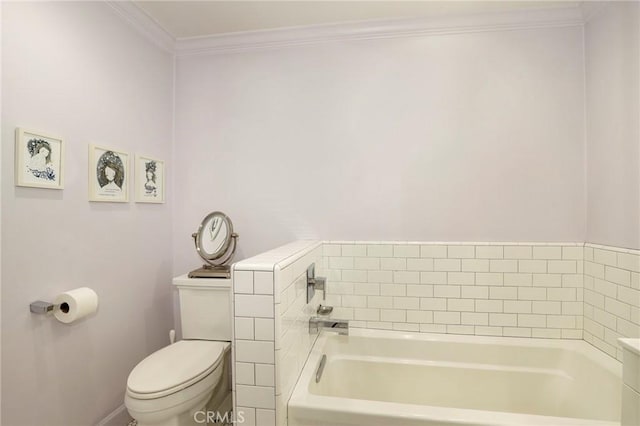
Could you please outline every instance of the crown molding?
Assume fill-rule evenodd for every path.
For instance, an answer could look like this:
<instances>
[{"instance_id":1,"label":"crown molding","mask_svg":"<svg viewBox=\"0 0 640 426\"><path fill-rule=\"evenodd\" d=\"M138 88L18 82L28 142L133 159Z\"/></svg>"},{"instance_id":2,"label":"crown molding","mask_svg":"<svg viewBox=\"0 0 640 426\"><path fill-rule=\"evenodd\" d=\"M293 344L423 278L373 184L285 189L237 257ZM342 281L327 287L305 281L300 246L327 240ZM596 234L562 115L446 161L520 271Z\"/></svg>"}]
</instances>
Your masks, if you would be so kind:
<instances>
[{"instance_id":1,"label":"crown molding","mask_svg":"<svg viewBox=\"0 0 640 426\"><path fill-rule=\"evenodd\" d=\"M592 17L597 9L590 6L602 2L583 2L578 6L546 8L452 16L443 16L415 19L374 20L344 23L271 29L221 34L208 36L176 39L159 25L156 21L132 1L106 1L119 15L145 37L164 50L177 56L208 55L281 48L340 41L349 41L484 32L575 26L582 26L587 16Z\"/></svg>"},{"instance_id":2,"label":"crown molding","mask_svg":"<svg viewBox=\"0 0 640 426\"><path fill-rule=\"evenodd\" d=\"M403 19L368 21L339 24L284 28L269 30L251 31L192 38L177 38L175 45L176 56L206 55L306 45L330 42L362 40L480 32L583 25L583 17L581 9L576 6L550 9L524 10L450 17L439 17L424 19Z\"/></svg>"},{"instance_id":3,"label":"crown molding","mask_svg":"<svg viewBox=\"0 0 640 426\"><path fill-rule=\"evenodd\" d=\"M585 24L599 15L608 7L610 3L602 1L582 1L579 6L582 12L583 20Z\"/></svg>"},{"instance_id":4,"label":"crown molding","mask_svg":"<svg viewBox=\"0 0 640 426\"><path fill-rule=\"evenodd\" d=\"M175 38L170 34L145 12L131 1L105 1L118 15L135 29L142 35L162 49L170 53L175 53Z\"/></svg>"}]
</instances>

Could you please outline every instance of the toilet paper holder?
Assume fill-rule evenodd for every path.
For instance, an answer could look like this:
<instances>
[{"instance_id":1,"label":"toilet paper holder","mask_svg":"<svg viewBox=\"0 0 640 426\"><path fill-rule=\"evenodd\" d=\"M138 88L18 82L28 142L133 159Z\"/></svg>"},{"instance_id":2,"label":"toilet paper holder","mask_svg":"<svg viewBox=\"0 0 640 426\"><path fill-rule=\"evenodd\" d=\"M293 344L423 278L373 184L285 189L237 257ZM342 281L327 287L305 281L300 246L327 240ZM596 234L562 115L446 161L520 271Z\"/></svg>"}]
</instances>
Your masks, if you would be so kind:
<instances>
[{"instance_id":1,"label":"toilet paper holder","mask_svg":"<svg viewBox=\"0 0 640 426\"><path fill-rule=\"evenodd\" d=\"M63 303L59 305L55 305L54 303L43 301L38 300L30 304L30 312L37 314L46 314L50 312L53 312L56 307L58 307L64 312L68 311L69 307L67 303Z\"/></svg>"},{"instance_id":2,"label":"toilet paper holder","mask_svg":"<svg viewBox=\"0 0 640 426\"><path fill-rule=\"evenodd\" d=\"M39 315L54 316L56 320L62 323L67 324L75 322L93 314L97 313L99 304L98 296L94 290L88 287L81 287L74 289L59 293L52 302L48 301L38 300L30 303L30 312Z\"/></svg>"}]
</instances>

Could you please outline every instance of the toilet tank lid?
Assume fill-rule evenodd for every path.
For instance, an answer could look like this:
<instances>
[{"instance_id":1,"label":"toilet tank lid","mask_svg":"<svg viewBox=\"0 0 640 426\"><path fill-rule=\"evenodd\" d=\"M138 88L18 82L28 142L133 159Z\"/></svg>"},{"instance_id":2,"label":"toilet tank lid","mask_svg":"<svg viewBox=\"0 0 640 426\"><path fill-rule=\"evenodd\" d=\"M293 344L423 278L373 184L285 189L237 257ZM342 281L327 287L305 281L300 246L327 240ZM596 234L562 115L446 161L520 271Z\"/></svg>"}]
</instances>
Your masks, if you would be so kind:
<instances>
[{"instance_id":1,"label":"toilet tank lid","mask_svg":"<svg viewBox=\"0 0 640 426\"><path fill-rule=\"evenodd\" d=\"M182 340L159 350L153 353L140 362L129 375L127 386L130 393L138 394L142 397L159 397L174 393L199 381L213 371L222 361L223 355L229 344L225 342L198 340Z\"/></svg>"},{"instance_id":2,"label":"toilet tank lid","mask_svg":"<svg viewBox=\"0 0 640 426\"><path fill-rule=\"evenodd\" d=\"M231 279L227 278L189 278L187 274L185 274L177 277L173 277L172 284L178 287L206 288L210 288L231 289Z\"/></svg>"}]
</instances>

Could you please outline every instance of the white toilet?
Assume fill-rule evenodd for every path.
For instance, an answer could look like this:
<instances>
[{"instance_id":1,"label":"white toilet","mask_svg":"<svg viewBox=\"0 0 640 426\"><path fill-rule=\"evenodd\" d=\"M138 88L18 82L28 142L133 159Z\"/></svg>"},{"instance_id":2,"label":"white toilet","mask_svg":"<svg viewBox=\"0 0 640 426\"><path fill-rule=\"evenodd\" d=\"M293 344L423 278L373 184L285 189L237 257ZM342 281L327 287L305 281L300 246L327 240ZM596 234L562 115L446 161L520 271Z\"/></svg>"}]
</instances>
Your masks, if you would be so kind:
<instances>
[{"instance_id":1,"label":"white toilet","mask_svg":"<svg viewBox=\"0 0 640 426\"><path fill-rule=\"evenodd\" d=\"M176 426L201 425L207 417L206 411L217 411L222 415L231 409L230 366L231 318L231 279L189 278L185 275L172 280L178 289L181 313L182 340L157 351L140 362L128 376L125 405L132 417L137 420L139 426Z\"/></svg>"}]
</instances>

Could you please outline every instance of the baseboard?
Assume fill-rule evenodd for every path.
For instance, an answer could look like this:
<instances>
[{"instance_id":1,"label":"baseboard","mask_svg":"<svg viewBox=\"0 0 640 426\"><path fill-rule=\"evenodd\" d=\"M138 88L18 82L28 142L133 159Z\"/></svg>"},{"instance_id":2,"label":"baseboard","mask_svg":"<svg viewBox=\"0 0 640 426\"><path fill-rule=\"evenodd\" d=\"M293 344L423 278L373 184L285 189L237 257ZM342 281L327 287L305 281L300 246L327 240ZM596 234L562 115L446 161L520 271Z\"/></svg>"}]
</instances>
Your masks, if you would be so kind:
<instances>
[{"instance_id":1,"label":"baseboard","mask_svg":"<svg viewBox=\"0 0 640 426\"><path fill-rule=\"evenodd\" d=\"M95 426L127 426L131 418L124 404L122 404L113 411Z\"/></svg>"}]
</instances>

